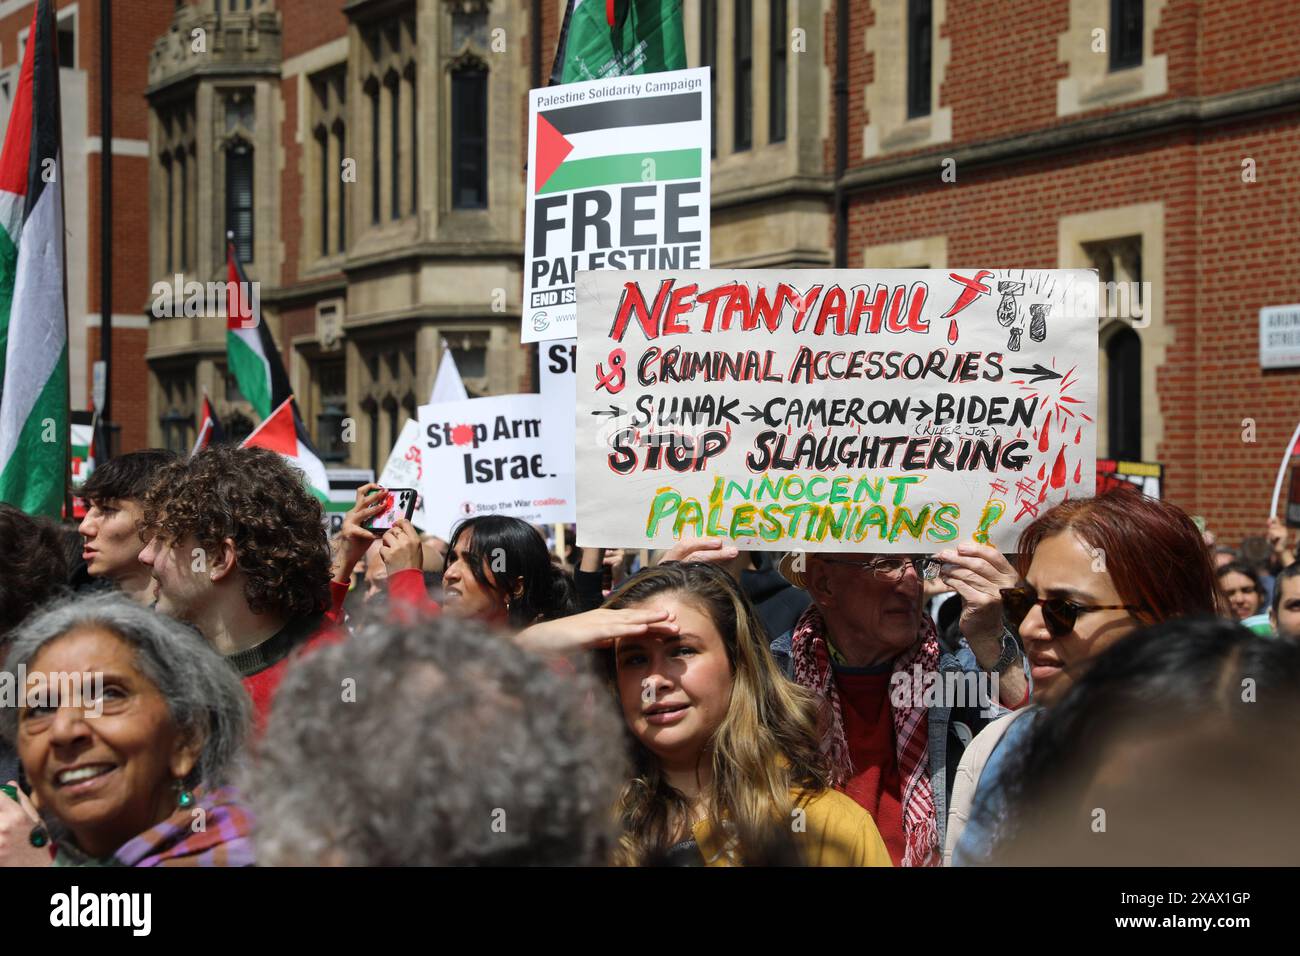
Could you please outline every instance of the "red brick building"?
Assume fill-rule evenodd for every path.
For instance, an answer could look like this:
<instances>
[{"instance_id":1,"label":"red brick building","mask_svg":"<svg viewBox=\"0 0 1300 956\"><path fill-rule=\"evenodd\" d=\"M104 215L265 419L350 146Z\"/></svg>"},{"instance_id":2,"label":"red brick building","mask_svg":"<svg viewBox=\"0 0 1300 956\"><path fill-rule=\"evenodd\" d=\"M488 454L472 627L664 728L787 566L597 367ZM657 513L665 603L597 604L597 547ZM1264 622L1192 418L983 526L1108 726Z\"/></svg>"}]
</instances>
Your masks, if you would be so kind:
<instances>
[{"instance_id":1,"label":"red brick building","mask_svg":"<svg viewBox=\"0 0 1300 956\"><path fill-rule=\"evenodd\" d=\"M1300 369L1260 369L1259 309L1300 302L1300 5L1291 0L1198 3L1191 0L863 0L848 4L846 167L838 182L847 204L844 265L1028 268L1096 266L1103 278L1149 281L1152 297L1139 321L1102 320L1098 456L1137 457L1164 465L1164 496L1206 520L1230 544L1263 531L1277 466L1300 413ZM835 73L839 19L834 8L816 17L827 34L825 63ZM834 121L825 163L835 170Z\"/></svg>"}]
</instances>

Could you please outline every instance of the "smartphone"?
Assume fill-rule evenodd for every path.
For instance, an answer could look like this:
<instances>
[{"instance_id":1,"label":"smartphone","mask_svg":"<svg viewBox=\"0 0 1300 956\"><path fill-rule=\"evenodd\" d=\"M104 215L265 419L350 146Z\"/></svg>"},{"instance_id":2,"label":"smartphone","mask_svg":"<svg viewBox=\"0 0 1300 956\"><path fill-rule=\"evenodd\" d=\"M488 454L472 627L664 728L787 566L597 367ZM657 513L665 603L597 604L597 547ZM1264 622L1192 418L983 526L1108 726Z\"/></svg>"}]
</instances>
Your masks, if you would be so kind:
<instances>
[{"instance_id":1,"label":"smartphone","mask_svg":"<svg viewBox=\"0 0 1300 956\"><path fill-rule=\"evenodd\" d=\"M382 532L391 529L400 517L409 521L414 511L417 500L417 490L409 488L392 488L386 490L384 509L364 525L367 531Z\"/></svg>"}]
</instances>

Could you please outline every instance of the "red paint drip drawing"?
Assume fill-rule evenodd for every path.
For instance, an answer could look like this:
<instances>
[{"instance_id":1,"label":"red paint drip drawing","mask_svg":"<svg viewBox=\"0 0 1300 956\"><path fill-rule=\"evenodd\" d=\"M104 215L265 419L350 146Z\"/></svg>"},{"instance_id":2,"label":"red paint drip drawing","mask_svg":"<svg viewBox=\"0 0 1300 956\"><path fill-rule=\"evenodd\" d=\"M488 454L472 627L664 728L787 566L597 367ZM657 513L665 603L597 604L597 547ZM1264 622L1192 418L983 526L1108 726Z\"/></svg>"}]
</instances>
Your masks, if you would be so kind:
<instances>
[{"instance_id":1,"label":"red paint drip drawing","mask_svg":"<svg viewBox=\"0 0 1300 956\"><path fill-rule=\"evenodd\" d=\"M1052 488L1060 488L1064 486L1066 478L1066 473L1067 465L1064 453L1065 449L1063 445L1059 450L1054 464L1050 483Z\"/></svg>"}]
</instances>

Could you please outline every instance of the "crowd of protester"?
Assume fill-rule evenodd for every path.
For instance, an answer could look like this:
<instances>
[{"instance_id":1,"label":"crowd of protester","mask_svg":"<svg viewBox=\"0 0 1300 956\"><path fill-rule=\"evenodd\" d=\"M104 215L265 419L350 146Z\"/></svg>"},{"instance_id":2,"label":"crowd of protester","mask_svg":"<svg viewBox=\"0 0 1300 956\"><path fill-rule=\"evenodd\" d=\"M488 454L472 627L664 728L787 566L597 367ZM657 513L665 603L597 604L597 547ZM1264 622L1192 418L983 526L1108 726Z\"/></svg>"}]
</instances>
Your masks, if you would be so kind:
<instances>
[{"instance_id":1,"label":"crowd of protester","mask_svg":"<svg viewBox=\"0 0 1300 956\"><path fill-rule=\"evenodd\" d=\"M925 865L1300 863L1286 803L1297 768L1287 755L1300 738L1300 565L1280 521L1237 550L1222 547L1181 509L1125 489L1048 508L1022 533L1015 555L970 541L929 555L747 551L719 539L685 539L664 553L575 548L558 557L540 529L515 518L489 514L461 521L445 542L400 519L389 529L369 529L386 504L385 488L363 485L334 540L327 538L321 505L282 457L264 450L213 446L186 460L152 449L104 462L80 491L88 510L77 531L0 506L0 655L10 691L0 714L0 865L720 865L921 866Z\"/></svg>"}]
</instances>

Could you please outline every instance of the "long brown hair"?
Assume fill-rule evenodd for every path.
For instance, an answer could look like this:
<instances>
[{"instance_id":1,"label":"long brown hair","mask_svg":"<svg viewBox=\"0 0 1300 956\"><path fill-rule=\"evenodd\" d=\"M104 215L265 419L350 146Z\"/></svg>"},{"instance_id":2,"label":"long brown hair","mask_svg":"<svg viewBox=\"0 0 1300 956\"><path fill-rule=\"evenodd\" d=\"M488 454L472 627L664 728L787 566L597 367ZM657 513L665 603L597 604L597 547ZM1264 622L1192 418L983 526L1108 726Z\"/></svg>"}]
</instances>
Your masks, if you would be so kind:
<instances>
[{"instance_id":1,"label":"long brown hair","mask_svg":"<svg viewBox=\"0 0 1300 956\"><path fill-rule=\"evenodd\" d=\"M701 759L711 760L712 782L704 803L712 834L734 833L735 845L753 862L761 854L782 852L781 834L788 833L795 801L792 789L811 794L827 789L827 774L816 728L817 705L812 694L784 677L768 650L766 633L748 598L725 571L705 563L668 563L634 576L604 603L607 608L630 608L660 595L673 594L707 614L723 639L733 679L727 711ZM629 731L634 753L634 775L624 788L618 805L624 827L617 860L628 866L661 860L671 844L690 836L690 808L681 794L667 783L657 757ZM613 651L605 653L611 683L617 680Z\"/></svg>"}]
</instances>

